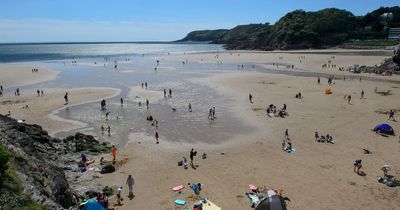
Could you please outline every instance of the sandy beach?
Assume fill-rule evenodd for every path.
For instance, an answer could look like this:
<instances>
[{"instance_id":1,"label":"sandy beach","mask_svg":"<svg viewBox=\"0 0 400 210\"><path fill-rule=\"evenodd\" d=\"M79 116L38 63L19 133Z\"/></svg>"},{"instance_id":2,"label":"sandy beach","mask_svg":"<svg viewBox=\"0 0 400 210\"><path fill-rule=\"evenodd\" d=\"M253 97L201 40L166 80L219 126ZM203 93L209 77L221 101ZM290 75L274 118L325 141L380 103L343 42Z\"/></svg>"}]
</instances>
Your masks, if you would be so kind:
<instances>
[{"instance_id":1,"label":"sandy beach","mask_svg":"<svg viewBox=\"0 0 400 210\"><path fill-rule=\"evenodd\" d=\"M87 172L100 177L87 183L89 188L106 186L123 186L123 206L116 206L116 196L111 197L111 206L116 209L184 209L192 206L199 199L186 183L203 183L202 194L223 209L250 209L250 201L245 195L250 184L271 189L282 189L289 200L288 209L396 209L400 204L400 200L394 198L400 193L398 187L391 188L377 182L377 178L382 175L381 167L386 163L394 168L389 175L400 177L398 160L399 140L397 136L382 137L370 130L379 123L389 123L397 133L400 128L399 123L388 119L388 110L393 109L398 110L394 117L398 120L400 86L398 82L399 76L387 77L361 73L363 77L380 78L380 81L358 80L359 74L344 80L337 75L352 75L334 68L328 69L319 68L330 58L344 67L354 64L367 65L379 64L387 56L353 55L329 55L313 51L313 53L300 54L290 52L281 54L241 52L239 56L227 52L219 54L219 60L246 65L242 71L233 70L229 72L211 74L207 76L191 78L180 82L166 82L149 85L148 89L137 86L128 86L126 98L127 105L122 108L117 100L110 102L113 109L138 109L136 103L149 98L151 106L177 107L179 115L194 125L202 120L207 120L207 106L213 106L214 99L210 100L211 91L201 92L205 87L215 92L213 97L224 97L223 107L217 105L218 119L209 122L209 131L225 126L223 119L230 119L220 114L232 114L232 119L238 119L251 132L238 133L227 139L203 133L205 139L196 144L190 136L185 139L168 139L163 133L170 128L178 137L180 132L165 119L159 118L160 128L149 127L151 131L159 131L161 144L155 144L154 133L139 127L131 122L127 144L119 149L117 171L110 174L98 175L94 172ZM120 90L114 88L72 87L67 89L45 88L43 96L38 96L35 89L23 89L20 97L9 91L0 99L0 113L5 114L10 110L12 118L23 119L28 123L39 124L51 134L84 126L83 122L60 118L56 113L60 109L116 96L121 94ZM317 84L317 77L306 77L253 71L250 66L254 64L270 68L269 62L276 62L280 58L282 65L296 65L291 71L303 71L332 74L337 76L332 85L328 85L327 78L321 76L321 84ZM197 54L193 55L166 56L161 59L179 62L185 59L198 62L216 62L215 54ZM289 115L284 118L266 116L266 109L271 103L280 108L286 103ZM176 163L184 157L188 159L191 147L198 152L194 162L196 169L179 167ZM296 150L293 154L282 150L285 129L289 129L290 142ZM135 180L134 192L136 196L131 201L128 197L126 178L131 173ZM314 138L314 131L333 136L334 144L317 142ZM353 161L362 158L365 177L353 172ZM167 100L163 96L163 88L172 88L175 96ZM183 208L174 204L174 199L185 199L188 203ZM186 186L181 194L172 191L173 186L182 185ZM26 81L11 78L8 84L23 85ZM71 102L65 106L63 96L67 90ZM194 111L186 114L188 101L193 103ZM118 135L113 134L105 140L114 143ZM331 88L334 93L327 96L324 92L325 88ZM86 133L98 136L98 127ZM350 104L343 97L352 94L352 100ZM131 121L126 116L121 116L125 125ZM253 103L248 102L250 92L253 97ZM301 91L302 99L294 98ZM304 56L303 62L299 64L299 56ZM159 114L151 107L149 113ZM364 154L363 149L369 150L372 154ZM390 90L390 95L378 94ZM111 155L105 154L106 159L111 160ZM130 67L123 67L124 71L130 71ZM204 152L208 158L201 159ZM203 88L195 91L196 85ZM141 110L144 116L149 111ZM361 99L361 91L366 94ZM168 112L167 116L176 116ZM118 119L111 123L119 123Z\"/></svg>"},{"instance_id":2,"label":"sandy beach","mask_svg":"<svg viewBox=\"0 0 400 210\"><path fill-rule=\"evenodd\" d=\"M114 172L94 181L100 185L104 183L116 186L125 186L126 178L131 173L135 179L134 192L137 196L132 200L128 200L126 188L123 192L124 201L122 206L113 206L117 209L184 209L191 206L198 199L186 183L203 183L202 194L224 209L251 209L249 200L244 194L249 191L247 184L253 184L273 189L284 189L284 195L289 197L288 209L396 209L400 204L400 200L396 198L399 192L398 187L391 188L379 183L376 179L382 175L381 167L385 164L391 165L394 169L389 173L395 177L400 177L398 160L399 148L399 140L397 136L381 136L370 130L379 123L389 123L397 132L400 128L399 123L388 119L388 110L393 109L398 110L400 85L385 81L334 80L334 85L328 85L326 78L321 78L321 84L317 84L317 78L292 76L244 71L243 72L219 74L210 77L192 80L206 86L233 100L229 109L234 110L235 115L255 129L251 134L237 135L224 144L203 144L175 143L164 140L161 132L160 145L155 144L154 136L141 133L130 135L130 143L118 153L118 158L128 160ZM356 63L364 65L376 65L385 57L375 56L335 56L344 66ZM239 58L235 56L231 61L240 62L264 62L268 59L274 60L275 55L245 54L241 53ZM280 108L286 103L289 116L284 118L276 117L267 117L265 110L270 103ZM179 167L177 163L184 155L188 160L191 147L199 152L193 164L198 165L197 169ZM326 55L307 55L306 59L314 61L302 67L317 72L324 72L317 67L326 60ZM290 154L282 150L285 129L289 129L290 141L297 150ZM211 54L168 57L167 59L213 60L215 55ZM333 135L334 144L317 142L314 137L315 130L321 135ZM365 177L353 172L353 161L362 158ZM181 195L172 191L172 187L184 184L186 188ZM174 199L185 199L189 203L184 207L179 207L174 204ZM385 96L374 92L377 86L378 92L390 90L391 94ZM229 60L230 53L225 53L219 57L225 61ZM325 95L324 88L332 88L333 94ZM353 97L350 104L343 97L349 94ZM298 55L289 54L293 62L298 61ZM301 91L303 99L296 99L295 95ZM253 103L249 103L248 94L253 94ZM397 80L398 76L384 77L390 80ZM369 150L372 154L364 154L363 149ZM206 159L200 158L203 153L208 154ZM361 100L361 90L366 93ZM337 70L332 70L336 74L342 73ZM216 107L223 110L228 107ZM396 112L395 119L400 117ZM218 125L218 117L214 124ZM115 197L111 201L115 205Z\"/></svg>"},{"instance_id":3,"label":"sandy beach","mask_svg":"<svg viewBox=\"0 0 400 210\"><path fill-rule=\"evenodd\" d=\"M176 55L163 57L167 60L175 60L182 61L187 60L188 62L213 63L221 62L224 63L236 63L240 66L239 70L242 70L240 65L244 65L243 70L247 71L252 70L252 65L260 65L269 69L278 70L292 70L286 66L293 66L295 70L300 70L308 72L323 73L329 74L358 76L358 75L381 78L383 76L371 74L354 74L347 71L339 71L339 68L347 69L354 65L367 66L371 66L380 65L384 60L389 58L393 54L392 50L378 50L380 51L362 50L331 49L329 50L278 51L265 52L257 51L230 51L218 53ZM322 68L323 64L330 65L335 65L335 67L329 66L331 67ZM390 80L399 80L399 77L391 77Z\"/></svg>"},{"instance_id":4,"label":"sandy beach","mask_svg":"<svg viewBox=\"0 0 400 210\"><path fill-rule=\"evenodd\" d=\"M0 84L3 85L3 88L13 87L21 85L28 85L37 83L54 79L57 76L58 72L53 70L48 69L43 67L39 67L31 66L16 64L0 64L0 73L1 75L0 80ZM32 72L33 68L38 69L38 72Z\"/></svg>"}]
</instances>

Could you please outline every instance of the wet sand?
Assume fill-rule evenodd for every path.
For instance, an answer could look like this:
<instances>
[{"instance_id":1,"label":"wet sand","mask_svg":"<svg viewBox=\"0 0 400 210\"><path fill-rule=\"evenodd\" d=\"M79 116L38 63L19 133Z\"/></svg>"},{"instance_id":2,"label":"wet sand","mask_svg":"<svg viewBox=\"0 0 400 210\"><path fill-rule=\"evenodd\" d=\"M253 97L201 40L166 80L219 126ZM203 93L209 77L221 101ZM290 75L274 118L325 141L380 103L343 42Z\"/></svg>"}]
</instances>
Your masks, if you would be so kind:
<instances>
[{"instance_id":1,"label":"wet sand","mask_svg":"<svg viewBox=\"0 0 400 210\"><path fill-rule=\"evenodd\" d=\"M0 84L6 89L10 87L33 84L54 79L58 73L57 71L51 70L41 66L33 66L17 64L0 64ZM34 68L39 69L39 71L33 73L32 70ZM13 93L14 89L12 92Z\"/></svg>"},{"instance_id":2,"label":"wet sand","mask_svg":"<svg viewBox=\"0 0 400 210\"><path fill-rule=\"evenodd\" d=\"M110 88L97 88L89 87L85 88L79 88L57 89L52 88L48 89L44 89L44 96L37 96L36 90L29 89L22 91L20 96L16 96L13 94L7 94L0 98L0 114L7 114L10 110L12 118L23 120L27 123L40 125L52 135L58 132L84 126L84 123L76 122L55 117L52 113L56 113L56 110L68 108L69 109L75 105L89 102L95 100L100 100L103 98L112 96L119 93L118 90ZM64 95L66 91L69 93L69 104L65 106ZM27 104L28 108L25 108Z\"/></svg>"}]
</instances>

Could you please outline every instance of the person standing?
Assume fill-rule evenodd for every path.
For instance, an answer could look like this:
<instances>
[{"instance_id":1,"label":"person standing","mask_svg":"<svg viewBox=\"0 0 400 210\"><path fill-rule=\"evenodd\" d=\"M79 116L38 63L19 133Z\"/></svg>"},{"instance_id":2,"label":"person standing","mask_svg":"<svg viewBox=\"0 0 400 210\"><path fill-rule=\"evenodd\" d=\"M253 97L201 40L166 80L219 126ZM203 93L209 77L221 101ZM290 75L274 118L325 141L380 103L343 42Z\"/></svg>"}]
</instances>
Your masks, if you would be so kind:
<instances>
[{"instance_id":1,"label":"person standing","mask_svg":"<svg viewBox=\"0 0 400 210\"><path fill-rule=\"evenodd\" d=\"M254 103L252 101L252 94L250 92L249 97L249 99L250 103Z\"/></svg>"},{"instance_id":2,"label":"person standing","mask_svg":"<svg viewBox=\"0 0 400 210\"><path fill-rule=\"evenodd\" d=\"M69 103L68 96L68 92L66 92L64 96L65 101L65 105Z\"/></svg>"},{"instance_id":3,"label":"person standing","mask_svg":"<svg viewBox=\"0 0 400 210\"><path fill-rule=\"evenodd\" d=\"M361 99L365 98L364 97L364 90L362 90L361 93Z\"/></svg>"},{"instance_id":4,"label":"person standing","mask_svg":"<svg viewBox=\"0 0 400 210\"><path fill-rule=\"evenodd\" d=\"M319 137L319 135L317 131L315 131L315 140L318 141Z\"/></svg>"},{"instance_id":5,"label":"person standing","mask_svg":"<svg viewBox=\"0 0 400 210\"><path fill-rule=\"evenodd\" d=\"M149 101L150 100L146 99L146 108L149 109Z\"/></svg>"},{"instance_id":6,"label":"person standing","mask_svg":"<svg viewBox=\"0 0 400 210\"><path fill-rule=\"evenodd\" d=\"M164 98L166 98L166 89L164 89Z\"/></svg>"},{"instance_id":7,"label":"person standing","mask_svg":"<svg viewBox=\"0 0 400 210\"><path fill-rule=\"evenodd\" d=\"M319 75L317 80L318 86L320 83L320 78Z\"/></svg>"},{"instance_id":8,"label":"person standing","mask_svg":"<svg viewBox=\"0 0 400 210\"><path fill-rule=\"evenodd\" d=\"M117 150L115 146L116 145L112 145L111 151L112 153L113 158L113 162L117 161L116 160Z\"/></svg>"},{"instance_id":9,"label":"person standing","mask_svg":"<svg viewBox=\"0 0 400 210\"><path fill-rule=\"evenodd\" d=\"M128 186L129 192L129 196L134 196L133 191L134 180L132 176L133 175L129 175L127 179L126 183Z\"/></svg>"},{"instance_id":10,"label":"person standing","mask_svg":"<svg viewBox=\"0 0 400 210\"><path fill-rule=\"evenodd\" d=\"M110 124L107 128L108 135L110 138L111 134L111 129Z\"/></svg>"},{"instance_id":11,"label":"person standing","mask_svg":"<svg viewBox=\"0 0 400 210\"><path fill-rule=\"evenodd\" d=\"M40 95L40 91L41 90L37 89L37 94L38 98Z\"/></svg>"},{"instance_id":12,"label":"person standing","mask_svg":"<svg viewBox=\"0 0 400 210\"><path fill-rule=\"evenodd\" d=\"M145 82L145 89L147 89L147 82Z\"/></svg>"},{"instance_id":13,"label":"person standing","mask_svg":"<svg viewBox=\"0 0 400 210\"><path fill-rule=\"evenodd\" d=\"M389 120L391 120L396 121L394 117L394 110L390 110L389 115Z\"/></svg>"},{"instance_id":14,"label":"person standing","mask_svg":"<svg viewBox=\"0 0 400 210\"><path fill-rule=\"evenodd\" d=\"M190 152L190 165L193 166L194 155L195 157L197 153L197 151L194 151L193 147Z\"/></svg>"},{"instance_id":15,"label":"person standing","mask_svg":"<svg viewBox=\"0 0 400 210\"><path fill-rule=\"evenodd\" d=\"M122 105L123 107L124 102L123 98L120 98L121 107Z\"/></svg>"},{"instance_id":16,"label":"person standing","mask_svg":"<svg viewBox=\"0 0 400 210\"><path fill-rule=\"evenodd\" d=\"M215 111L215 107L213 107L212 110L212 119L215 119L216 118L215 114L216 116Z\"/></svg>"},{"instance_id":17,"label":"person standing","mask_svg":"<svg viewBox=\"0 0 400 210\"><path fill-rule=\"evenodd\" d=\"M173 90L169 89L169 98L172 98L172 91Z\"/></svg>"},{"instance_id":18,"label":"person standing","mask_svg":"<svg viewBox=\"0 0 400 210\"><path fill-rule=\"evenodd\" d=\"M101 127L101 131L102 135L104 135L105 129L105 128L102 124Z\"/></svg>"},{"instance_id":19,"label":"person standing","mask_svg":"<svg viewBox=\"0 0 400 210\"><path fill-rule=\"evenodd\" d=\"M159 140L157 139L159 139L159 135L157 131L155 132L156 144L159 144Z\"/></svg>"},{"instance_id":20,"label":"person standing","mask_svg":"<svg viewBox=\"0 0 400 210\"><path fill-rule=\"evenodd\" d=\"M285 133L284 135L285 139L289 140L289 136L288 129L287 130L286 128Z\"/></svg>"},{"instance_id":21,"label":"person standing","mask_svg":"<svg viewBox=\"0 0 400 210\"><path fill-rule=\"evenodd\" d=\"M188 112L192 112L192 107L190 102L188 105Z\"/></svg>"},{"instance_id":22,"label":"person standing","mask_svg":"<svg viewBox=\"0 0 400 210\"><path fill-rule=\"evenodd\" d=\"M349 95L347 96L348 104L352 103L351 102L351 95Z\"/></svg>"}]
</instances>

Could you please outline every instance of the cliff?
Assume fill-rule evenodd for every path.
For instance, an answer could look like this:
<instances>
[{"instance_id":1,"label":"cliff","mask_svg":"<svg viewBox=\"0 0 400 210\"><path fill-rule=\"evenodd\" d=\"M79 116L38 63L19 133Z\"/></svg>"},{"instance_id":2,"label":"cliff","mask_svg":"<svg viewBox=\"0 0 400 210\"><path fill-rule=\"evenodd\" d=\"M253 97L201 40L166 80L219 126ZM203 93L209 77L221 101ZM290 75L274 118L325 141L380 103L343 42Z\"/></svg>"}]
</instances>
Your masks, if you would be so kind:
<instances>
[{"instance_id":1,"label":"cliff","mask_svg":"<svg viewBox=\"0 0 400 210\"><path fill-rule=\"evenodd\" d=\"M109 145L105 143L100 143L91 136L78 133L65 139L60 139L49 136L47 132L37 125L30 125L23 123L19 123L14 119L0 115L0 145L3 149L0 155L8 153L9 158L0 158L0 165L6 168L5 172L1 173L0 206L5 209L19 209L37 203L37 208L58 209L68 208L73 205L72 196L73 189L71 189L64 172L63 167L65 163L78 158L81 152L85 152L93 154L104 152L110 149Z\"/></svg>"}]
</instances>

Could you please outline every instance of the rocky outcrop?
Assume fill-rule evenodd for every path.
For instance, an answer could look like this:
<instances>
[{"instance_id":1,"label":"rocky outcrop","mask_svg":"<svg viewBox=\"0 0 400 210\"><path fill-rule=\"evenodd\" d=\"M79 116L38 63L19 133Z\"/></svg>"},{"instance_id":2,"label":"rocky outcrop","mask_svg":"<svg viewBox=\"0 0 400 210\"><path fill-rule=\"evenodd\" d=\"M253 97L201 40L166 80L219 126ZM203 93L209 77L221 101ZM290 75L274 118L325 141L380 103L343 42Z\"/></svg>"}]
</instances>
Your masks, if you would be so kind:
<instances>
[{"instance_id":1,"label":"rocky outcrop","mask_svg":"<svg viewBox=\"0 0 400 210\"><path fill-rule=\"evenodd\" d=\"M79 156L79 154L83 152L95 154L110 150L110 146L104 143L100 143L92 136L78 133L63 140L56 138L50 137L47 132L37 125L30 125L23 123L19 123L14 119L0 115L0 143L8 149L12 155L12 165L21 183L24 194L28 194L33 200L49 209L58 209L69 208L72 204L72 190L67 180L62 167L64 163L72 160ZM4 198L5 201L15 201L18 207L18 199L10 199ZM8 194L4 191L2 194Z\"/></svg>"}]
</instances>

